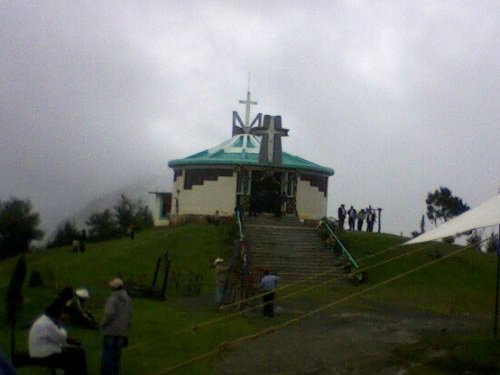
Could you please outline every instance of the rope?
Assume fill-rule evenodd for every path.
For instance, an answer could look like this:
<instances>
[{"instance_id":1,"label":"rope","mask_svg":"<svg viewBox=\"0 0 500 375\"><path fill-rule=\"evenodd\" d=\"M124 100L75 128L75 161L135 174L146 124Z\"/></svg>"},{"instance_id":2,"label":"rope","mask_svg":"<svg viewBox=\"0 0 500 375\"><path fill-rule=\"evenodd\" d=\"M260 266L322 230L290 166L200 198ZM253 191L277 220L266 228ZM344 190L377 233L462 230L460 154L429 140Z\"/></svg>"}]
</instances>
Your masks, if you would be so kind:
<instances>
[{"instance_id":1,"label":"rope","mask_svg":"<svg viewBox=\"0 0 500 375\"><path fill-rule=\"evenodd\" d=\"M327 304L303 314L297 317L253 334L241 337L231 341L226 341L219 345L216 349L170 367L160 371L156 374L158 375L166 374L198 361L212 356L212 355L220 353L223 348L230 346L238 345L245 341L256 338L283 328L318 313L340 304L349 300L367 293L428 267L458 254L472 247L471 245L454 251L437 259L428 262L397 275L365 289L342 298L336 301Z\"/></svg>"},{"instance_id":2,"label":"rope","mask_svg":"<svg viewBox=\"0 0 500 375\"><path fill-rule=\"evenodd\" d=\"M246 312L260 308L267 303L261 303L249 307L244 310L238 311L218 317L214 319L204 321L182 329L173 333L173 335L178 335L182 333L189 332L195 335L199 329L227 320L240 315ZM347 277L349 275L343 275L332 279L324 281L318 284L313 285L274 299L274 302L281 301L294 296L299 295L308 291L316 288L320 285L325 285ZM387 259L363 268L359 269L358 272L363 272L390 262L413 254L429 246L428 244L427 244L392 258ZM138 348L152 343L156 340L148 340L129 347L129 350ZM362 258L366 259L372 258L377 255L399 246L400 245L396 245L369 256ZM246 299L247 301L262 297L266 293L261 293L256 296ZM323 272L320 274L326 274L332 271L328 271L327 272ZM286 289L284 286L281 290ZM298 282L293 285L300 284ZM287 284L288 286L292 284Z\"/></svg>"}]
</instances>

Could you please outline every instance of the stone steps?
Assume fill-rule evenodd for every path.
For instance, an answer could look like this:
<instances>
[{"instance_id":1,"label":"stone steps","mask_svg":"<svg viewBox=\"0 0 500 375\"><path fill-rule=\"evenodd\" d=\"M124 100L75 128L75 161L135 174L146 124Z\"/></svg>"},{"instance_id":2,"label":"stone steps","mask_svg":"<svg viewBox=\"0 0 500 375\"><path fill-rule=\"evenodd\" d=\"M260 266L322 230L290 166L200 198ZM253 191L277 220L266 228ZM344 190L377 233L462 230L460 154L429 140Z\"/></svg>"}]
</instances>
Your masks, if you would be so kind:
<instances>
[{"instance_id":1,"label":"stone steps","mask_svg":"<svg viewBox=\"0 0 500 375\"><path fill-rule=\"evenodd\" d=\"M266 269L277 273L281 277L280 284L284 284L299 281L320 274L318 278L306 282L311 283L333 279L343 272L335 267L336 261L330 249L325 249L317 231L313 228L304 226L296 217L286 216L278 219L271 215L260 215L256 217L246 217L243 221L243 230L245 237L250 243L252 265L254 270L258 272Z\"/></svg>"}]
</instances>

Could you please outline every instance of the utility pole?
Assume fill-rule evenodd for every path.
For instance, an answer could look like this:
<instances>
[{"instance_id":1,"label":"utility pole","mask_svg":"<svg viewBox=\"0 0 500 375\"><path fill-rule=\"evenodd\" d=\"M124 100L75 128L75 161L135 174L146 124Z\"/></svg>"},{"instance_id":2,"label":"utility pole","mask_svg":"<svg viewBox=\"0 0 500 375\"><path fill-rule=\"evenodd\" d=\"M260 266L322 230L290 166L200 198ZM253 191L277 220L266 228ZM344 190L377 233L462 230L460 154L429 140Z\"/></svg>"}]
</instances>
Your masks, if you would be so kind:
<instances>
[{"instance_id":1,"label":"utility pole","mask_svg":"<svg viewBox=\"0 0 500 375\"><path fill-rule=\"evenodd\" d=\"M377 208L378 214L378 233L382 232L381 231L381 214L382 208Z\"/></svg>"},{"instance_id":2,"label":"utility pole","mask_svg":"<svg viewBox=\"0 0 500 375\"><path fill-rule=\"evenodd\" d=\"M499 226L499 239L497 245L497 263L496 284L496 296L495 303L494 324L494 328L493 332L495 340L497 338L498 322L498 317L499 299L499 295L500 273L500 224Z\"/></svg>"}]
</instances>

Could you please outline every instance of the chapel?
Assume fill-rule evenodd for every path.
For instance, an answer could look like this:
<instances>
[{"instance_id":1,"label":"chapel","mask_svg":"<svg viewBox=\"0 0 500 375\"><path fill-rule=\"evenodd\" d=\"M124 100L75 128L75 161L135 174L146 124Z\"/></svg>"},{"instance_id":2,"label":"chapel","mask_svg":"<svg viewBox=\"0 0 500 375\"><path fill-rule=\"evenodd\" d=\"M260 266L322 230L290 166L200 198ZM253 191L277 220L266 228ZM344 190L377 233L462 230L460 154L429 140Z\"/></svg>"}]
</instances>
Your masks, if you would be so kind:
<instances>
[{"instance_id":1,"label":"chapel","mask_svg":"<svg viewBox=\"0 0 500 375\"><path fill-rule=\"evenodd\" d=\"M247 91L247 99L238 102L246 106L243 121L237 111L233 111L232 122L232 137L216 146L184 158L169 161L168 166L174 170L174 178L172 192L154 192L156 198L153 213L156 225L165 225L182 222L195 216L234 216L236 206L242 208L245 215L252 214L273 213L279 215L292 215L304 220L319 220L327 214L328 178L334 174L334 170L283 151L282 138L288 136L289 130L283 127L281 116L263 115L259 113L251 120L251 106L258 103L251 100L251 94Z\"/></svg>"}]
</instances>

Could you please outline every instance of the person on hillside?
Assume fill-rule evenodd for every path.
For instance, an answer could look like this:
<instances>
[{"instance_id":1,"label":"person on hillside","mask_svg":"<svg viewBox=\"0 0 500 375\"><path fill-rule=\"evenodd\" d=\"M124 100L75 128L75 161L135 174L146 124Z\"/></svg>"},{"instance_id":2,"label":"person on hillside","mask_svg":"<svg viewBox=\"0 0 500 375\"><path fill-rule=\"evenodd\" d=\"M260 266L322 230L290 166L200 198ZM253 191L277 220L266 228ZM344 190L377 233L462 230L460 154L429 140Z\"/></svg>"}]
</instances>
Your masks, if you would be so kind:
<instances>
[{"instance_id":1,"label":"person on hillside","mask_svg":"<svg viewBox=\"0 0 500 375\"><path fill-rule=\"evenodd\" d=\"M80 248L80 241L78 239L74 239L72 242L72 247L71 251L74 253L78 253Z\"/></svg>"},{"instance_id":2,"label":"person on hillside","mask_svg":"<svg viewBox=\"0 0 500 375\"><path fill-rule=\"evenodd\" d=\"M35 358L41 363L49 367L60 368L64 370L65 374L76 375L88 375L87 368L85 351L79 342L68 338L67 332L62 326L62 322L66 306L64 300L60 298L56 298L46 309L44 313L34 322L29 332L28 345L28 350L30 358Z\"/></svg>"},{"instance_id":3,"label":"person on hillside","mask_svg":"<svg viewBox=\"0 0 500 375\"><path fill-rule=\"evenodd\" d=\"M366 213L364 209L362 209L358 212L357 217L357 230L360 231L362 230L363 225L364 221L366 218Z\"/></svg>"},{"instance_id":4,"label":"person on hillside","mask_svg":"<svg viewBox=\"0 0 500 375\"><path fill-rule=\"evenodd\" d=\"M68 314L71 322L77 325L93 330L98 330L99 325L91 312L87 309L86 302L89 299L90 295L87 289L82 288L75 291L75 296L68 307Z\"/></svg>"},{"instance_id":5,"label":"person on hillside","mask_svg":"<svg viewBox=\"0 0 500 375\"><path fill-rule=\"evenodd\" d=\"M342 230L344 229L344 224L347 214L344 203L343 205L342 203L341 205L338 209L338 215L339 229Z\"/></svg>"},{"instance_id":6,"label":"person on hillside","mask_svg":"<svg viewBox=\"0 0 500 375\"><path fill-rule=\"evenodd\" d=\"M272 274L266 269L262 278L260 282L260 286L261 290L265 293L262 298L263 304L263 315L267 317L274 317L274 307L275 291L279 278L276 274Z\"/></svg>"},{"instance_id":7,"label":"person on hillside","mask_svg":"<svg viewBox=\"0 0 500 375\"><path fill-rule=\"evenodd\" d=\"M367 231L369 232L373 232L373 229L376 218L375 210L371 208L371 204L367 210Z\"/></svg>"},{"instance_id":8,"label":"person on hillside","mask_svg":"<svg viewBox=\"0 0 500 375\"><path fill-rule=\"evenodd\" d=\"M355 230L355 223L357 215L357 213L353 206L351 206L347 213L348 217L348 222L350 232Z\"/></svg>"},{"instance_id":9,"label":"person on hillside","mask_svg":"<svg viewBox=\"0 0 500 375\"><path fill-rule=\"evenodd\" d=\"M122 348L128 346L128 332L131 324L132 310L132 301L124 287L123 281L118 278L114 278L109 284L112 290L110 297L107 300L104 309L104 314L100 324L101 331L103 335L101 358L101 375L118 375L120 370L120 364Z\"/></svg>"},{"instance_id":10,"label":"person on hillside","mask_svg":"<svg viewBox=\"0 0 500 375\"><path fill-rule=\"evenodd\" d=\"M229 265L224 265L224 261L222 258L218 258L214 261L215 273L215 302L217 307L220 308L224 304L228 278Z\"/></svg>"},{"instance_id":11,"label":"person on hillside","mask_svg":"<svg viewBox=\"0 0 500 375\"><path fill-rule=\"evenodd\" d=\"M85 252L85 247L87 239L87 234L85 229L84 229L81 231L79 247L80 252Z\"/></svg>"},{"instance_id":12,"label":"person on hillside","mask_svg":"<svg viewBox=\"0 0 500 375\"><path fill-rule=\"evenodd\" d=\"M127 236L132 240L136 239L135 238L135 228L133 224L129 224L127 227Z\"/></svg>"}]
</instances>

